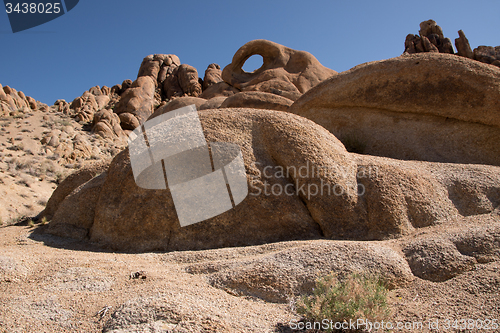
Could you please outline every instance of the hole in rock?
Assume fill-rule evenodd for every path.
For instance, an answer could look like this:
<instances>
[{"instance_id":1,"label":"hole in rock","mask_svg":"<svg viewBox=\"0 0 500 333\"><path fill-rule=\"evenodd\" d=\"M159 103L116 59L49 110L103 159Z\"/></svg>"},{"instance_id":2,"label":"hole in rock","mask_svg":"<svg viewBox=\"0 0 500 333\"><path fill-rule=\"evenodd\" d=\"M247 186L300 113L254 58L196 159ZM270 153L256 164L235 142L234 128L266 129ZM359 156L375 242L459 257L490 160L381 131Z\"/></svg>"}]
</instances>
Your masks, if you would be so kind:
<instances>
[{"instance_id":1,"label":"hole in rock","mask_svg":"<svg viewBox=\"0 0 500 333\"><path fill-rule=\"evenodd\" d=\"M249 73L253 72L263 66L263 60L262 56L258 55L253 55L247 59L244 64L242 68L245 72Z\"/></svg>"}]
</instances>

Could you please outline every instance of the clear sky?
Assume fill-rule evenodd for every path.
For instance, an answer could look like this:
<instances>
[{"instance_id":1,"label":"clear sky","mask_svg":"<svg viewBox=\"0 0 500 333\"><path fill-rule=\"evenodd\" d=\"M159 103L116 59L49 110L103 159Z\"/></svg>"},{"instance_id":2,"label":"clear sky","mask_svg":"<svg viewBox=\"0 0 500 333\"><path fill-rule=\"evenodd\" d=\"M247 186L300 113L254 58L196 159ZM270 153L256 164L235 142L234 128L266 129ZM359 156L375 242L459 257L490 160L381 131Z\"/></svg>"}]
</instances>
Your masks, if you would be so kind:
<instances>
[{"instance_id":1,"label":"clear sky","mask_svg":"<svg viewBox=\"0 0 500 333\"><path fill-rule=\"evenodd\" d=\"M207 65L214 62L223 67L228 64L239 47L252 39L267 39L295 49L309 51L325 66L340 72L362 63L399 56L404 50L404 40L408 33L418 34L420 21L434 19L443 29L445 36L455 40L459 29L463 29L473 49L479 45L500 46L500 0L457 1L405 1L348 1L298 1L288 0L246 1L234 0L230 1L110 0L80 0L79 4L70 12L52 21L29 30L13 34L5 11L0 11L0 83L22 91L40 101L52 105L59 97L71 101L93 86L112 86L126 79L135 79L142 59L149 54L161 53L178 55L182 62L196 67L202 78Z\"/></svg>"}]
</instances>

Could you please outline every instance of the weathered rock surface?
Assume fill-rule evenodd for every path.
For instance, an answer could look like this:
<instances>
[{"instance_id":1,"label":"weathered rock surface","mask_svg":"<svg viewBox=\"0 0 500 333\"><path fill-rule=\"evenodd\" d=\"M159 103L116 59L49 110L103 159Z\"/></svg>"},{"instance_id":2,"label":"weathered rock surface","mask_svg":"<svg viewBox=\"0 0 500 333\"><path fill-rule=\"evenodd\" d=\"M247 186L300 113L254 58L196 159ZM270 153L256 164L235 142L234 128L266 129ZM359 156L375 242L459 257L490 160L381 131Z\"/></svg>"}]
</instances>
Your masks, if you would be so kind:
<instances>
[{"instance_id":1,"label":"weathered rock surface","mask_svg":"<svg viewBox=\"0 0 500 333\"><path fill-rule=\"evenodd\" d=\"M233 142L239 145L243 153L250 193L243 202L230 211L200 223L181 228L177 219L172 199L167 190L147 190L137 187L133 177L127 150L118 155L111 164L101 187L94 213L94 221L90 229L88 216L82 222L77 215L60 214L51 221L51 230L58 230L60 224L66 224L64 235L73 234L67 230L74 226L83 235L81 228L87 229L89 239L115 249L130 251L181 250L248 245L286 240L323 238L368 240L395 238L410 234L416 229L456 220L461 214L472 215L491 213L500 203L500 168L492 166L474 166L404 161L348 153L340 141L321 127L303 118L286 113L245 109L219 109L199 112L207 140L211 142ZM80 202L87 192L77 190L72 196L72 202ZM287 176L283 174L284 170L291 170Z\"/></svg>"},{"instance_id":2,"label":"weathered rock surface","mask_svg":"<svg viewBox=\"0 0 500 333\"><path fill-rule=\"evenodd\" d=\"M207 100L197 97L180 97L171 101L163 106L158 108L150 117L149 119L151 119L155 117L170 111L190 105L195 105L197 109L200 109L201 105L207 103Z\"/></svg>"},{"instance_id":3,"label":"weathered rock surface","mask_svg":"<svg viewBox=\"0 0 500 333\"><path fill-rule=\"evenodd\" d=\"M273 94L264 92L252 91L244 91L227 98L220 106L222 108L245 107L249 108L264 109L283 111L285 111L294 103L290 99Z\"/></svg>"},{"instance_id":4,"label":"weathered rock surface","mask_svg":"<svg viewBox=\"0 0 500 333\"><path fill-rule=\"evenodd\" d=\"M105 160L86 165L74 173L68 176L56 189L47 203L46 208L39 214L39 218L45 217L49 220L51 219L58 209L62 201L78 187L93 179L93 178L106 171L110 162Z\"/></svg>"},{"instance_id":5,"label":"weathered rock surface","mask_svg":"<svg viewBox=\"0 0 500 333\"><path fill-rule=\"evenodd\" d=\"M205 90L216 83L223 82L222 76L222 72L219 65L215 63L213 63L209 65L205 71L205 75L203 81L203 90Z\"/></svg>"},{"instance_id":6,"label":"weathered rock surface","mask_svg":"<svg viewBox=\"0 0 500 333\"><path fill-rule=\"evenodd\" d=\"M289 111L307 118L323 126L343 141L350 151L395 158L447 162L500 165L500 148L497 143L500 139L500 69L462 57L437 53L422 53L363 64L323 82L305 94L290 107Z\"/></svg>"},{"instance_id":7,"label":"weathered rock surface","mask_svg":"<svg viewBox=\"0 0 500 333\"><path fill-rule=\"evenodd\" d=\"M462 218L449 227L443 232L443 226L433 228L417 233L414 238L405 240L402 247L413 274L423 279L439 282L445 281L465 272L473 270L477 265L500 260L500 226L497 214L483 215L479 223L476 217Z\"/></svg>"},{"instance_id":8,"label":"weathered rock surface","mask_svg":"<svg viewBox=\"0 0 500 333\"><path fill-rule=\"evenodd\" d=\"M293 100L295 100L308 90L322 81L338 73L323 66L319 62L314 56L307 52L293 50L282 45L266 40L254 40L244 45L237 51L232 60L232 63L226 66L222 73L222 78L230 85L242 91L260 91L278 95ZM245 72L242 68L246 60L253 55L260 55L263 59L263 66L251 73Z\"/></svg>"},{"instance_id":9,"label":"weathered rock surface","mask_svg":"<svg viewBox=\"0 0 500 333\"><path fill-rule=\"evenodd\" d=\"M212 63L206 69L204 79L199 78L196 68L180 62L179 58L172 54L156 54L145 57L142 61L136 81L127 80L110 88L96 86L91 88L68 105L65 101L59 100L54 104L58 111L74 116L80 123L92 123L93 130L108 139L113 140L122 136L121 131L114 125L117 121L122 130L127 131L132 130L144 122L158 109L170 104L170 108L177 105L185 106L187 101L193 98L197 98L195 105L204 109L236 106L278 110L284 111L299 97L312 86L337 73L320 64L312 55L306 52L293 50L269 41L259 40L245 44L236 54L231 65L226 66L226 83L223 78L223 73L218 64ZM251 54L262 54L265 59L263 67L253 73L243 73L241 66ZM108 129L105 123L99 125L104 110L111 110L118 118L107 115L108 120L113 118L113 130ZM228 101L223 105L225 98L241 93L242 89L245 93ZM177 98L182 100L171 105Z\"/></svg>"},{"instance_id":10,"label":"weathered rock surface","mask_svg":"<svg viewBox=\"0 0 500 333\"><path fill-rule=\"evenodd\" d=\"M462 30L458 30L459 38L455 39L455 43L457 50L457 54L460 56L466 57L472 59L474 58L474 55L469 43L469 42L464 33Z\"/></svg>"},{"instance_id":11,"label":"weathered rock surface","mask_svg":"<svg viewBox=\"0 0 500 333\"><path fill-rule=\"evenodd\" d=\"M206 274L210 284L236 295L257 297L270 302L284 303L297 296L311 292L315 285L316 277L326 275L337 271L339 279L354 273L368 272L383 277L390 287L403 286L414 278L410 269L403 256L393 249L385 245L368 242L322 241L316 241L311 244L301 244L301 242L290 242L289 247L253 258L238 258L230 257L225 260L211 261L193 264L187 267L186 271L193 274Z\"/></svg>"},{"instance_id":12,"label":"weathered rock surface","mask_svg":"<svg viewBox=\"0 0 500 333\"><path fill-rule=\"evenodd\" d=\"M225 82L218 82L208 87L199 97L202 98L209 100L216 97L229 97L241 91L233 87Z\"/></svg>"},{"instance_id":13,"label":"weathered rock surface","mask_svg":"<svg viewBox=\"0 0 500 333\"><path fill-rule=\"evenodd\" d=\"M38 105L36 100L29 96L25 96L23 92L15 90L15 89L8 86L2 86L0 83L0 115L13 115L19 112L23 113L38 109Z\"/></svg>"},{"instance_id":14,"label":"weathered rock surface","mask_svg":"<svg viewBox=\"0 0 500 333\"><path fill-rule=\"evenodd\" d=\"M96 113L93 119L93 132L98 134L105 138L111 138L109 139L118 138L125 139L125 134L122 129L120 125L120 117L115 113L111 110L104 109ZM133 122L136 119L132 119Z\"/></svg>"},{"instance_id":15,"label":"weathered rock surface","mask_svg":"<svg viewBox=\"0 0 500 333\"><path fill-rule=\"evenodd\" d=\"M155 99L156 79L149 76L139 76L132 86L123 93L120 100L116 105L113 112L117 114L126 113L131 114L136 117L139 123L144 122L149 116L153 112Z\"/></svg>"},{"instance_id":16,"label":"weathered rock surface","mask_svg":"<svg viewBox=\"0 0 500 333\"><path fill-rule=\"evenodd\" d=\"M444 37L443 32L440 26L438 26L434 20L420 22L420 28L419 35L408 34L405 41L405 53L414 54L412 53L433 52L454 54L455 53L450 39ZM470 46L469 42L462 30L458 30L459 38L454 39L457 50L457 55L500 67L500 46L495 47L489 46L480 46L473 51Z\"/></svg>"}]
</instances>

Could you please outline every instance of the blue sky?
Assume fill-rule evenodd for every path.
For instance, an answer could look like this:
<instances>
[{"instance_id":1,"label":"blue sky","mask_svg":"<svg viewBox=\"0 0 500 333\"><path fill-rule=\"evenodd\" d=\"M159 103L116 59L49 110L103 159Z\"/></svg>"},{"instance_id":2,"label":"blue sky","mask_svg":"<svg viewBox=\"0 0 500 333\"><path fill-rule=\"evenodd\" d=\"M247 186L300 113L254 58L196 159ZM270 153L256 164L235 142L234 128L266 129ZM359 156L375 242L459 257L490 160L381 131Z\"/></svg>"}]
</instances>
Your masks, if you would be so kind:
<instances>
[{"instance_id":1,"label":"blue sky","mask_svg":"<svg viewBox=\"0 0 500 333\"><path fill-rule=\"evenodd\" d=\"M404 50L405 36L409 33L418 34L420 21L434 19L443 29L445 36L455 40L459 29L463 29L473 49L479 45L500 46L500 0L452 1L292 1L271 0L263 1L193 1L145 0L141 1L121 0L80 0L79 4L71 11L55 20L26 31L13 34L5 11L0 12L0 83L22 91L40 101L52 105L59 97L71 101L93 85L112 86L126 79L135 79L142 59L149 54L162 53L177 54L182 62L196 67L201 77L208 64L215 62L223 67L231 62L232 57L239 47L252 39L267 39L295 49L309 51L324 65L340 72L362 63L399 56Z\"/></svg>"}]
</instances>

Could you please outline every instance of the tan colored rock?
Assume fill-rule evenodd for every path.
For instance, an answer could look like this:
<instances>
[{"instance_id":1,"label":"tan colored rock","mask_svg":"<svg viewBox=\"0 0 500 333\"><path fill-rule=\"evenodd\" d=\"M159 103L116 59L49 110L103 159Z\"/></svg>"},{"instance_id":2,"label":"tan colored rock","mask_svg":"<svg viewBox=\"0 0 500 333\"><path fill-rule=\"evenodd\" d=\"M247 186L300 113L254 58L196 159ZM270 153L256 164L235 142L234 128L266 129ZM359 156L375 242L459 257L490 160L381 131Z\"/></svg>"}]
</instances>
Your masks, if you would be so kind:
<instances>
[{"instance_id":1,"label":"tan colored rock","mask_svg":"<svg viewBox=\"0 0 500 333\"><path fill-rule=\"evenodd\" d=\"M500 239L500 217L495 214L485 214L478 224L474 217L463 218L448 226L445 233L439 228L431 228L425 232L418 233L413 237L402 242L402 248L413 274L423 279L438 282L446 281L468 271L474 270L477 265L499 260L498 243Z\"/></svg>"},{"instance_id":2,"label":"tan colored rock","mask_svg":"<svg viewBox=\"0 0 500 333\"><path fill-rule=\"evenodd\" d=\"M391 288L403 286L414 279L411 271L405 259L396 251L385 245L366 242L357 242L327 241L323 240L307 244L303 242L288 242L287 248L277 250L257 257L243 258L231 257L226 260L204 262L189 265L186 270L193 274L206 274L210 284L223 290L230 291L232 295L258 297L268 302L287 303L293 297L311 293L318 276L324 276L336 272L341 279L351 274L364 274L368 272L381 276ZM282 247L285 243L279 243Z\"/></svg>"},{"instance_id":3,"label":"tan colored rock","mask_svg":"<svg viewBox=\"0 0 500 333\"><path fill-rule=\"evenodd\" d=\"M20 109L28 109L29 111L29 105L25 98L21 97L25 95L23 93L19 94L17 90L8 86L4 86L3 89L8 98L4 99L11 107L13 111L16 111Z\"/></svg>"},{"instance_id":4,"label":"tan colored rock","mask_svg":"<svg viewBox=\"0 0 500 333\"><path fill-rule=\"evenodd\" d=\"M194 67L184 64L180 65L177 72L179 85L184 93L186 95L194 97L201 95L202 91L201 85L199 81L197 70Z\"/></svg>"},{"instance_id":5,"label":"tan colored rock","mask_svg":"<svg viewBox=\"0 0 500 333\"><path fill-rule=\"evenodd\" d=\"M244 91L246 92L241 92L229 97L222 103L221 108L230 108L239 107L261 109L275 110L282 111L286 111L293 103L293 101L287 98L273 94L269 93L254 91Z\"/></svg>"},{"instance_id":6,"label":"tan colored rock","mask_svg":"<svg viewBox=\"0 0 500 333\"><path fill-rule=\"evenodd\" d=\"M5 92L8 91L10 92L10 87L6 90L0 83L0 102L1 114L3 115L7 115L11 112L13 111L17 111L17 107L14 101L10 95Z\"/></svg>"},{"instance_id":7,"label":"tan colored rock","mask_svg":"<svg viewBox=\"0 0 500 333\"><path fill-rule=\"evenodd\" d=\"M423 36L421 36L421 39L423 47L425 52L434 52L438 53L439 51L437 47L433 44L431 43L427 37Z\"/></svg>"},{"instance_id":8,"label":"tan colored rock","mask_svg":"<svg viewBox=\"0 0 500 333\"><path fill-rule=\"evenodd\" d=\"M71 103L70 108L73 109L76 115L76 119L81 122L85 122L87 123L93 121L94 114L99 110L99 106L96 100L96 96L88 91L85 91L81 97L78 97Z\"/></svg>"},{"instance_id":9,"label":"tan colored rock","mask_svg":"<svg viewBox=\"0 0 500 333\"><path fill-rule=\"evenodd\" d=\"M92 131L100 135L104 138L109 138L113 139L118 137L119 138L124 138L125 136L120 125L120 119L118 115L111 110L105 109L95 113L93 121Z\"/></svg>"},{"instance_id":10,"label":"tan colored rock","mask_svg":"<svg viewBox=\"0 0 500 333\"><path fill-rule=\"evenodd\" d=\"M500 46L495 47L489 46L478 46L478 47L474 49L473 53L474 55L474 59L484 63L491 64L498 66L498 62L500 61Z\"/></svg>"},{"instance_id":11,"label":"tan colored rock","mask_svg":"<svg viewBox=\"0 0 500 333\"><path fill-rule=\"evenodd\" d=\"M114 94L121 95L122 91L122 85L120 84L116 84L118 85L114 85L111 89L111 94Z\"/></svg>"},{"instance_id":12,"label":"tan colored rock","mask_svg":"<svg viewBox=\"0 0 500 333\"><path fill-rule=\"evenodd\" d=\"M70 105L63 99L58 99L54 104L56 112L61 112L65 114L70 114Z\"/></svg>"},{"instance_id":13,"label":"tan colored rock","mask_svg":"<svg viewBox=\"0 0 500 333\"><path fill-rule=\"evenodd\" d=\"M96 97L96 102L98 106L98 110L100 110L106 107L110 101L110 97L107 95L103 95L103 94Z\"/></svg>"},{"instance_id":14,"label":"tan colored rock","mask_svg":"<svg viewBox=\"0 0 500 333\"><path fill-rule=\"evenodd\" d=\"M110 95L111 93L111 88L107 87L108 86L103 86L101 89L102 94L105 95Z\"/></svg>"},{"instance_id":15,"label":"tan colored rock","mask_svg":"<svg viewBox=\"0 0 500 333\"><path fill-rule=\"evenodd\" d=\"M79 186L62 201L59 206L53 217L53 221L62 221L60 216L64 217L70 214L78 215L78 225L74 225L70 220L69 223L59 223L55 222L50 224L48 232L71 238L85 238L94 221L95 207L99 198L100 188L103 184L106 178L106 172L96 175L90 180Z\"/></svg>"},{"instance_id":16,"label":"tan colored rock","mask_svg":"<svg viewBox=\"0 0 500 333\"><path fill-rule=\"evenodd\" d=\"M93 149L91 144L87 139L85 136L80 133L78 133L73 137L72 141L73 145L73 151L70 156L72 160L76 160L79 158L89 158L91 157L93 153Z\"/></svg>"},{"instance_id":17,"label":"tan colored rock","mask_svg":"<svg viewBox=\"0 0 500 333\"><path fill-rule=\"evenodd\" d=\"M419 32L420 36L428 36L432 34L436 34L436 35L441 38L445 38L441 27L433 20L428 20L420 23L420 28Z\"/></svg>"},{"instance_id":18,"label":"tan colored rock","mask_svg":"<svg viewBox=\"0 0 500 333\"><path fill-rule=\"evenodd\" d=\"M45 217L50 221L58 209L62 201L72 192L81 185L85 183L101 173L105 172L109 165L110 160L103 160L105 161L100 161L90 164L85 165L80 169L71 174L65 179L61 183L56 189L48 201L45 209L36 217L39 219Z\"/></svg>"},{"instance_id":19,"label":"tan colored rock","mask_svg":"<svg viewBox=\"0 0 500 333\"><path fill-rule=\"evenodd\" d=\"M35 99L29 96L28 95L27 100L29 105L32 110L36 110L38 108L37 103Z\"/></svg>"},{"instance_id":20,"label":"tan colored rock","mask_svg":"<svg viewBox=\"0 0 500 333\"><path fill-rule=\"evenodd\" d=\"M215 97L210 99L198 107L197 106L197 110L214 109L220 108L223 103L227 98L226 97L218 96L220 97Z\"/></svg>"},{"instance_id":21,"label":"tan colored rock","mask_svg":"<svg viewBox=\"0 0 500 333\"><path fill-rule=\"evenodd\" d=\"M415 54L396 58L359 65L324 82L305 94L290 107L289 111L312 120L326 128L342 140L351 151L396 158L446 162L500 165L500 149L497 143L500 139L500 110L497 102L500 98L500 70L463 57L443 54Z\"/></svg>"},{"instance_id":22,"label":"tan colored rock","mask_svg":"<svg viewBox=\"0 0 500 333\"><path fill-rule=\"evenodd\" d=\"M444 37L443 32L440 26L438 26L434 20L420 22L420 26L419 37L412 34L407 35L405 42L405 53L414 54L412 53L430 52L434 52L454 54L455 53L450 39Z\"/></svg>"},{"instance_id":23,"label":"tan colored rock","mask_svg":"<svg viewBox=\"0 0 500 333\"><path fill-rule=\"evenodd\" d=\"M4 89L3 88L3 87L0 83L0 100L5 100L7 96L7 95Z\"/></svg>"},{"instance_id":24,"label":"tan colored rock","mask_svg":"<svg viewBox=\"0 0 500 333\"><path fill-rule=\"evenodd\" d=\"M133 114L129 113L121 113L120 115L119 113L120 124L122 128L128 130L132 130L140 126L140 124L136 117Z\"/></svg>"},{"instance_id":25,"label":"tan colored rock","mask_svg":"<svg viewBox=\"0 0 500 333\"><path fill-rule=\"evenodd\" d=\"M129 79L123 81L121 87L122 85L122 93L131 87L133 83L133 81Z\"/></svg>"},{"instance_id":26,"label":"tan colored rock","mask_svg":"<svg viewBox=\"0 0 500 333\"><path fill-rule=\"evenodd\" d=\"M208 101L198 97L180 97L173 100L163 106L156 109L154 113L148 118L151 119L167 112L181 108L190 105L195 105L197 109L198 109Z\"/></svg>"},{"instance_id":27,"label":"tan colored rock","mask_svg":"<svg viewBox=\"0 0 500 333\"><path fill-rule=\"evenodd\" d=\"M167 99L169 100L176 97L180 97L184 95L184 93L179 83L178 78L178 69L176 66L176 68L169 70L168 74L165 79L163 83L163 91Z\"/></svg>"},{"instance_id":28,"label":"tan colored rock","mask_svg":"<svg viewBox=\"0 0 500 333\"><path fill-rule=\"evenodd\" d=\"M459 38L455 39L455 43L457 50L457 54L460 56L466 57L472 59L474 58L474 55L470 46L469 42L464 33L462 30L458 30Z\"/></svg>"},{"instance_id":29,"label":"tan colored rock","mask_svg":"<svg viewBox=\"0 0 500 333\"><path fill-rule=\"evenodd\" d=\"M203 92L199 97L202 98L209 100L215 97L229 97L241 91L237 89L225 82L220 82L212 85L205 90Z\"/></svg>"},{"instance_id":30,"label":"tan colored rock","mask_svg":"<svg viewBox=\"0 0 500 333\"><path fill-rule=\"evenodd\" d=\"M214 63L213 63L209 65L205 71L205 75L203 81L203 91L204 91L209 87L217 83L222 82L223 82L222 76L222 72L219 65Z\"/></svg>"},{"instance_id":31,"label":"tan colored rock","mask_svg":"<svg viewBox=\"0 0 500 333\"><path fill-rule=\"evenodd\" d=\"M91 88L90 87L89 92L96 97L101 96L102 94L102 92L100 86L95 86Z\"/></svg>"},{"instance_id":32,"label":"tan colored rock","mask_svg":"<svg viewBox=\"0 0 500 333\"><path fill-rule=\"evenodd\" d=\"M156 86L156 79L153 79L149 76L140 76L132 85L132 86L123 93L120 100L116 105L114 111L116 114L125 113L131 113L138 119L141 124L143 122L153 113L154 97Z\"/></svg>"},{"instance_id":33,"label":"tan colored rock","mask_svg":"<svg viewBox=\"0 0 500 333\"><path fill-rule=\"evenodd\" d=\"M134 115L137 120L142 123L153 113L155 105L159 105L165 92L163 92L165 82L169 80L169 73L172 73L180 64L179 58L174 55L160 54L156 54L145 57L140 67L137 79L129 86L129 82L124 81L122 85L121 100L115 105L114 112L118 114L127 113Z\"/></svg>"},{"instance_id":34,"label":"tan colored rock","mask_svg":"<svg viewBox=\"0 0 500 333\"><path fill-rule=\"evenodd\" d=\"M260 91L274 94L295 100L302 94L322 81L338 73L321 65L315 57L307 52L294 50L273 42L265 40L254 40L244 45L237 51L232 60L232 63L225 67L222 74L223 80L241 91ZM263 59L263 66L251 73L245 72L242 68L246 60L253 55L260 55Z\"/></svg>"},{"instance_id":35,"label":"tan colored rock","mask_svg":"<svg viewBox=\"0 0 500 333\"><path fill-rule=\"evenodd\" d=\"M119 154L110 165L96 205L93 225L88 231L88 238L112 248L126 251L179 250L240 246L288 240L321 238L358 240L389 239L408 235L420 228L451 223L465 213L474 215L491 213L500 202L500 168L492 166L475 166L393 160L386 158L348 153L338 139L319 125L300 117L288 113L249 109L218 109L198 112L208 142L231 142L237 144L242 150L250 193L237 207L208 220L182 228L179 224L171 196L167 190L148 190L136 187L127 150ZM77 228L88 224L72 214L71 224ZM54 224L69 224L67 214L61 214ZM465 201L470 205L464 210Z\"/></svg>"}]
</instances>

